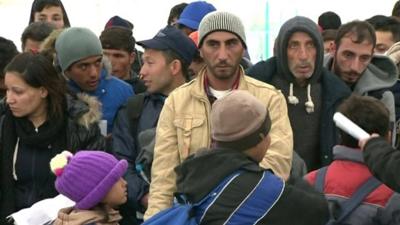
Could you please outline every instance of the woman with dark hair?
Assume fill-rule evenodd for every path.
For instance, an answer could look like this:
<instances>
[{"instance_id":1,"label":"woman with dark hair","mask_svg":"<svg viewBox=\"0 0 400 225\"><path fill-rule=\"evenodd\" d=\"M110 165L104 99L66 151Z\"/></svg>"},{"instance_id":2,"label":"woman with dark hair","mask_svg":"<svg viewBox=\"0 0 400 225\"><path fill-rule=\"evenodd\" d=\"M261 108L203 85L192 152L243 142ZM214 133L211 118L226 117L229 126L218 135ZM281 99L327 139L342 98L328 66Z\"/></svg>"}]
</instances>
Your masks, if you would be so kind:
<instances>
[{"instance_id":1,"label":"woman with dark hair","mask_svg":"<svg viewBox=\"0 0 400 225\"><path fill-rule=\"evenodd\" d=\"M27 208L38 201L56 196L57 192L54 186L55 177L51 175L49 164L51 158L64 150L74 152L84 149L92 149L105 150L105 140L101 134L98 124L100 117L99 104L94 98L82 95L74 96L67 94L66 80L57 73L49 60L40 54L24 53L14 58L5 69L5 85L7 89L6 98L6 107L0 118L0 224L5 224L5 217L23 208Z\"/></svg>"},{"instance_id":2,"label":"woman with dark hair","mask_svg":"<svg viewBox=\"0 0 400 225\"><path fill-rule=\"evenodd\" d=\"M61 1L62 0L34 0L32 4L30 17L29 24L40 21L43 22L48 22L54 24L54 25L57 29L62 28L70 27L70 23L65 9Z\"/></svg>"}]
</instances>

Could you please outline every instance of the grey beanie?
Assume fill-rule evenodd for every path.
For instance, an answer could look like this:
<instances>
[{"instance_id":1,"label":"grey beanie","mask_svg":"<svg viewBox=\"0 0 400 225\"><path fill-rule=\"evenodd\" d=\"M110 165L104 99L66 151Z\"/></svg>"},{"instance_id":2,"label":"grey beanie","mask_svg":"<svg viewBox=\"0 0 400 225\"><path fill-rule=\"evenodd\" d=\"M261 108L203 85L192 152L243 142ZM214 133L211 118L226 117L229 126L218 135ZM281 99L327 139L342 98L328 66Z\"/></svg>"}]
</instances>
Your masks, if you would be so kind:
<instances>
[{"instance_id":1,"label":"grey beanie","mask_svg":"<svg viewBox=\"0 0 400 225\"><path fill-rule=\"evenodd\" d=\"M64 30L59 36L56 41L55 47L58 60L60 65L63 72L69 68L71 64L85 58L92 56L102 55L102 48L101 43L98 37L90 30L86 28L78 27L74 27Z\"/></svg>"},{"instance_id":2,"label":"grey beanie","mask_svg":"<svg viewBox=\"0 0 400 225\"><path fill-rule=\"evenodd\" d=\"M202 46L204 38L209 34L216 31L225 31L230 32L238 36L242 42L245 48L247 48L246 41L245 31L244 26L240 18L233 14L228 12L215 11L208 14L201 20L198 31L199 35L199 49Z\"/></svg>"}]
</instances>

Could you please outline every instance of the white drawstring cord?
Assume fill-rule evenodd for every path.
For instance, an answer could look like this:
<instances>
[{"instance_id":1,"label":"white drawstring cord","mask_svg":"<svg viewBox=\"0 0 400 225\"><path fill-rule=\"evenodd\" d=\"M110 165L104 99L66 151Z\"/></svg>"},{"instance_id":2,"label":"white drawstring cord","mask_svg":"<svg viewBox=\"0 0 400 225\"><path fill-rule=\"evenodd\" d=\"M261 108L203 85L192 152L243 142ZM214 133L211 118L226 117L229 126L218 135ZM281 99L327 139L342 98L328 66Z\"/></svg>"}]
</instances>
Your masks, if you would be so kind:
<instances>
[{"instance_id":1,"label":"white drawstring cord","mask_svg":"<svg viewBox=\"0 0 400 225\"><path fill-rule=\"evenodd\" d=\"M290 83L290 87L288 99L289 103L295 105L299 103L299 101L297 97L293 95L293 83Z\"/></svg>"},{"instance_id":2,"label":"white drawstring cord","mask_svg":"<svg viewBox=\"0 0 400 225\"><path fill-rule=\"evenodd\" d=\"M308 114L309 112L309 114L314 112L314 104L311 97L311 84L308 84L307 91L307 97L308 101L305 104L306 110Z\"/></svg>"}]
</instances>

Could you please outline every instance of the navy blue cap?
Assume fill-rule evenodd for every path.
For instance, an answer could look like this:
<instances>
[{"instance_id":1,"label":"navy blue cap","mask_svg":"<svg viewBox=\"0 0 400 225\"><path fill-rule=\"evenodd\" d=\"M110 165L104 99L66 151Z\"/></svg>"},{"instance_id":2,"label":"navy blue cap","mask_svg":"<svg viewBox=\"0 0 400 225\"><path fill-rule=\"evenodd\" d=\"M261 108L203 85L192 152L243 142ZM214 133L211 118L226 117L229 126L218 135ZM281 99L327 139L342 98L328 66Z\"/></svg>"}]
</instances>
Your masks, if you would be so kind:
<instances>
[{"instance_id":1,"label":"navy blue cap","mask_svg":"<svg viewBox=\"0 0 400 225\"><path fill-rule=\"evenodd\" d=\"M129 21L118 16L112 16L108 21L105 26L105 29L116 26L124 27L131 30L134 28L134 25L130 22Z\"/></svg>"},{"instance_id":2,"label":"navy blue cap","mask_svg":"<svg viewBox=\"0 0 400 225\"><path fill-rule=\"evenodd\" d=\"M137 42L137 44L141 46L146 49L146 48L160 50L165 50L169 49L173 51L179 55L187 64L190 64L197 51L197 48L193 41L181 31L174 27L168 26L161 30L151 39Z\"/></svg>"}]
</instances>

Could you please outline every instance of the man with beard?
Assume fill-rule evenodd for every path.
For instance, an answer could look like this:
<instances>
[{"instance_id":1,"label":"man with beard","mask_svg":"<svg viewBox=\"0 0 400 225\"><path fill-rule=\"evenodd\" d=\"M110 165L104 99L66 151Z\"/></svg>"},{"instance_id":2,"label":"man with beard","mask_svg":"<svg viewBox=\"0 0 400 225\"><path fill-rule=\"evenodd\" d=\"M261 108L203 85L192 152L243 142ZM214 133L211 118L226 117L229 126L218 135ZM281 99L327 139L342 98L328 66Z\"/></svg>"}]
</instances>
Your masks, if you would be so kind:
<instances>
[{"instance_id":1,"label":"man with beard","mask_svg":"<svg viewBox=\"0 0 400 225\"><path fill-rule=\"evenodd\" d=\"M287 98L289 116L293 130L294 140L294 149L305 162L309 170L313 170L330 163L332 159L332 154L331 149L337 142L338 137L335 126L332 119L334 113L339 103L350 95L350 90L335 76L323 67L323 40L318 28L317 24L308 18L297 16L285 22L281 28L275 44L275 56L267 60L258 63L247 71L250 76L270 84L281 90ZM295 176L298 172L294 162L293 171Z\"/></svg>"},{"instance_id":2,"label":"man with beard","mask_svg":"<svg viewBox=\"0 0 400 225\"><path fill-rule=\"evenodd\" d=\"M380 55L373 55L376 42L376 36L374 28L367 21L353 21L343 25L339 28L335 42L334 52L330 55L326 55L324 59L324 66L333 72L347 84L355 94L372 96L382 101L388 109L390 113L390 120L393 126L395 119L395 105L393 93L389 90L396 82L398 78L396 65L388 57ZM393 135L397 134L393 131ZM392 142L395 142L394 137Z\"/></svg>"},{"instance_id":3,"label":"man with beard","mask_svg":"<svg viewBox=\"0 0 400 225\"><path fill-rule=\"evenodd\" d=\"M173 201L173 194L176 190L176 175L173 169L190 155L196 152L201 148L209 148L215 142L211 138L210 112L214 101L221 98L232 90L237 89L247 91L259 99L267 109L272 122L271 134L271 144L260 165L264 168L270 169L279 177L287 179L290 171L292 158L292 132L287 113L287 107L282 93L270 85L262 83L244 75L244 71L240 66L240 61L246 48L246 39L243 24L238 17L230 13L216 11L206 15L201 22L199 28L199 50L206 64L195 79L174 90L168 97L161 112L156 132L156 139L152 172L152 180L150 187L149 205L145 215L145 220L158 212L171 206ZM204 170L204 175L213 176ZM230 118L234 121L243 118Z\"/></svg>"}]
</instances>

